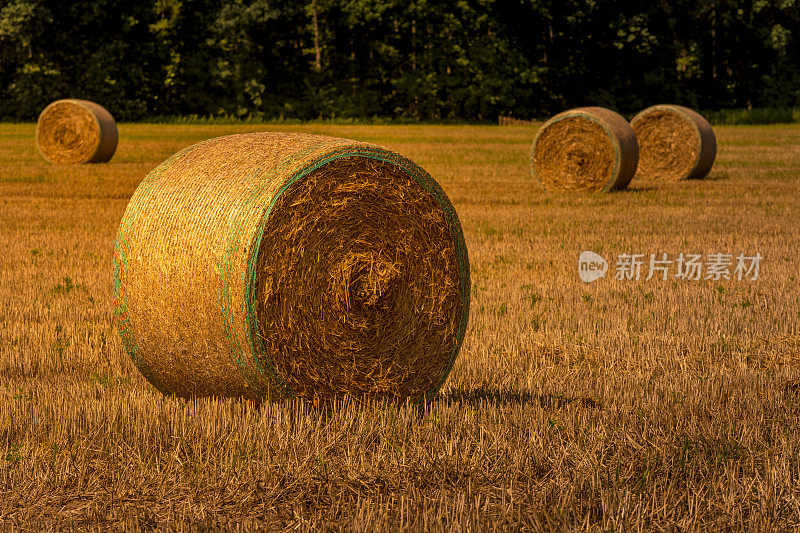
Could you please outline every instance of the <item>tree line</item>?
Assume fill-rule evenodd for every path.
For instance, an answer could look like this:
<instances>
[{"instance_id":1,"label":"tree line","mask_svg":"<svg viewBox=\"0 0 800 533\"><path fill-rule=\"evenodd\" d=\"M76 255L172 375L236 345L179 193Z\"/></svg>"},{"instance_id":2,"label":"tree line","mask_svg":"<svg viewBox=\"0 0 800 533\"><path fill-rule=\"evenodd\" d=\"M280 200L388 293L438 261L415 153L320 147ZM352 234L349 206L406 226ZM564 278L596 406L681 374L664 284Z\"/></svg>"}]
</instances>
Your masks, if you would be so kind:
<instances>
[{"instance_id":1,"label":"tree line","mask_svg":"<svg viewBox=\"0 0 800 533\"><path fill-rule=\"evenodd\" d=\"M538 117L579 105L602 105L628 113L659 102L680 103L702 109L800 106L800 0L441 0L0 0L0 119L33 120L47 103L57 98L76 97L98 101L121 120L190 114L247 118L348 118L390 117L412 120L496 120L497 116Z\"/></svg>"}]
</instances>

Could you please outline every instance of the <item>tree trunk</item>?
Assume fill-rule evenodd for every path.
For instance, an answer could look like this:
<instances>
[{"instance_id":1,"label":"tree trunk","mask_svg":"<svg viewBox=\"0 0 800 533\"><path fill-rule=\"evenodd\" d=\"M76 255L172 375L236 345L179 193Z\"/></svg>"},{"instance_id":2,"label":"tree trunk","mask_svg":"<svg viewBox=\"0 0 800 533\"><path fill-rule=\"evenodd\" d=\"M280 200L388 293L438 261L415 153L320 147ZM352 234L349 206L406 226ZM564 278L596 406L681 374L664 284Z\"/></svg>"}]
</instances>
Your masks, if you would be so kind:
<instances>
[{"instance_id":1,"label":"tree trunk","mask_svg":"<svg viewBox=\"0 0 800 533\"><path fill-rule=\"evenodd\" d=\"M311 4L312 12L313 26L314 36L315 58L315 67L317 71L321 71L321 50L320 45L319 30L317 10L316 1L312 0Z\"/></svg>"}]
</instances>

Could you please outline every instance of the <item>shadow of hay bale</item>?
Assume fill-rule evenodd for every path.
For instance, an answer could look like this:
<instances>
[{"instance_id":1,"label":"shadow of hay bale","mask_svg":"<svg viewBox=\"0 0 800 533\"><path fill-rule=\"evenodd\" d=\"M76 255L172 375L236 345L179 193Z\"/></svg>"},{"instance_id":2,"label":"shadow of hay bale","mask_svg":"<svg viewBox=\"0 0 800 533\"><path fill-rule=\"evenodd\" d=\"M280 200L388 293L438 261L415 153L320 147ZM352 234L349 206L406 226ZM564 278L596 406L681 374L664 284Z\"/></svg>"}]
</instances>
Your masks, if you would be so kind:
<instances>
[{"instance_id":1,"label":"shadow of hay bale","mask_svg":"<svg viewBox=\"0 0 800 533\"><path fill-rule=\"evenodd\" d=\"M546 409L560 409L569 405L581 405L585 407L602 408L601 402L588 396L573 396L549 393L545 394L535 394L530 392L507 389L490 389L482 387L473 389L450 389L447 393L443 394L440 400L449 403L458 403L475 405L498 404L507 406L524 405L538 405Z\"/></svg>"}]
</instances>

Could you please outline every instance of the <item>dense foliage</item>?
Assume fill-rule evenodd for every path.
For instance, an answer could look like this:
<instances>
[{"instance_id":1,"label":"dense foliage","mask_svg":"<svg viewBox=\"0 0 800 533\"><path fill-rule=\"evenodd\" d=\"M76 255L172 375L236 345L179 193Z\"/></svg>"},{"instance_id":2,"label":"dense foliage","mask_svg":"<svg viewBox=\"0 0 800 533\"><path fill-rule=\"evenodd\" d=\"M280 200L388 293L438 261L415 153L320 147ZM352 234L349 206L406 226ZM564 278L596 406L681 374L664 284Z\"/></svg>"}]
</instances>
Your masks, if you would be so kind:
<instances>
[{"instance_id":1,"label":"dense foliage","mask_svg":"<svg viewBox=\"0 0 800 533\"><path fill-rule=\"evenodd\" d=\"M103 103L118 118L130 120L148 116L190 114L264 118L397 117L418 120L494 120L498 114L541 116L568 107L595 103L630 112L647 104L669 101L706 109L797 106L800 102L800 0L655 0L651 2L596 0L387 0L151 0L0 0L0 118L33 119L47 103L58 97L83 97Z\"/></svg>"}]
</instances>

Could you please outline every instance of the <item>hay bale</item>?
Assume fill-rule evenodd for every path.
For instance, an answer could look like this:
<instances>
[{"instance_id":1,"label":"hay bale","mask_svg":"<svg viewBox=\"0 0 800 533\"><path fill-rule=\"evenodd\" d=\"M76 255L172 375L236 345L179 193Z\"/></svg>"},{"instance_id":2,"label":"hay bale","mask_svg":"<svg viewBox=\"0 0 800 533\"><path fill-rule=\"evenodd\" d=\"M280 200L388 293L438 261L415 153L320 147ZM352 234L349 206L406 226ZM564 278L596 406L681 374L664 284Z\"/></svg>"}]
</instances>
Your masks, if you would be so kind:
<instances>
[{"instance_id":1,"label":"hay bale","mask_svg":"<svg viewBox=\"0 0 800 533\"><path fill-rule=\"evenodd\" d=\"M574 109L558 114L543 125L535 137L531 154L531 172L548 190L575 191L608 191L625 189L635 173L638 157L638 149L634 133L625 119L613 111L598 107L587 107Z\"/></svg>"},{"instance_id":2,"label":"hay bale","mask_svg":"<svg viewBox=\"0 0 800 533\"><path fill-rule=\"evenodd\" d=\"M635 116L631 122L640 147L640 158L637 175L644 179L664 179L675 180L704 178L710 171L716 158L716 139L711 126L705 118L691 109L674 105L657 105L644 110Z\"/></svg>"},{"instance_id":3,"label":"hay bale","mask_svg":"<svg viewBox=\"0 0 800 533\"><path fill-rule=\"evenodd\" d=\"M126 349L142 373L163 393L181 396L316 397L342 393L415 398L434 395L449 373L462 342L468 317L470 290L468 257L459 220L444 192L429 174L405 157L376 146L348 140L301 134L263 132L222 137L202 142L177 153L150 173L136 190L121 221L113 257L116 315Z\"/></svg>"},{"instance_id":4,"label":"hay bale","mask_svg":"<svg viewBox=\"0 0 800 533\"><path fill-rule=\"evenodd\" d=\"M70 164L100 162L108 162L117 148L118 134L115 120L107 110L98 104L86 100L68 99L54 102L47 106L39 116L36 131L36 141L38 150L47 161L56 164Z\"/></svg>"}]
</instances>

